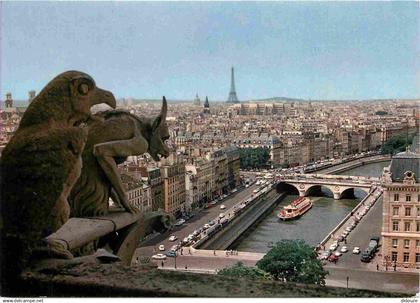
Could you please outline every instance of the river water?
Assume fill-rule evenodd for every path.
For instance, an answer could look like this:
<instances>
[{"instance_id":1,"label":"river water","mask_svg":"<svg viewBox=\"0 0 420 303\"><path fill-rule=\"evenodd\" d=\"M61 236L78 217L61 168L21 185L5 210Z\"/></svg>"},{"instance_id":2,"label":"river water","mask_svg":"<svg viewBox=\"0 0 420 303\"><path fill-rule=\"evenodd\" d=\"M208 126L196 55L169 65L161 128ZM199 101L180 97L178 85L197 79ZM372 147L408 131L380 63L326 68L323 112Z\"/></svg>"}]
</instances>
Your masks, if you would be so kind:
<instances>
[{"instance_id":1,"label":"river water","mask_svg":"<svg viewBox=\"0 0 420 303\"><path fill-rule=\"evenodd\" d=\"M322 188L322 192L326 195L322 197L310 197L313 203L312 209L298 219L290 221L280 221L276 216L283 206L287 205L299 196L289 195L281 201L274 211L270 213L256 226L252 229L248 230L246 235L233 248L239 251L259 252L264 253L270 250L269 245L283 239L301 239L310 245L316 245L355 207L365 194L362 191L354 190L355 199L347 199L333 200L332 193ZM342 175L367 176L376 177L380 176L384 167L390 164L389 162L372 163L340 173Z\"/></svg>"}]
</instances>

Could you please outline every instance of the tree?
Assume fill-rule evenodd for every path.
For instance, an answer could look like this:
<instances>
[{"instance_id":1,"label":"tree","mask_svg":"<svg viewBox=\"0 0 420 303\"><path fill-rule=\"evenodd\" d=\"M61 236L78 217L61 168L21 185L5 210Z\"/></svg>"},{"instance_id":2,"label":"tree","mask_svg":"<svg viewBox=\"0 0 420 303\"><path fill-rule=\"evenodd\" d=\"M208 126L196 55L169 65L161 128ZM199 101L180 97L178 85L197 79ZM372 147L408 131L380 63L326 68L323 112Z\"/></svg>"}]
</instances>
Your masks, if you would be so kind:
<instances>
[{"instance_id":1,"label":"tree","mask_svg":"<svg viewBox=\"0 0 420 303\"><path fill-rule=\"evenodd\" d=\"M323 269L321 261L317 258L317 254L312 247L308 245L302 240L283 240L276 243L270 251L260 260L256 264L258 268L271 274L274 279L284 281L311 284L325 285L325 278L328 272Z\"/></svg>"},{"instance_id":2,"label":"tree","mask_svg":"<svg viewBox=\"0 0 420 303\"><path fill-rule=\"evenodd\" d=\"M240 159L240 166L242 169L245 168L260 168L265 167L268 165L269 155L269 149L267 148L259 147L257 148L243 148L239 149Z\"/></svg>"},{"instance_id":3,"label":"tree","mask_svg":"<svg viewBox=\"0 0 420 303\"><path fill-rule=\"evenodd\" d=\"M399 135L389 138L381 147L381 152L385 154L395 154L397 153L405 150L407 146L411 144L413 139L414 135L409 135L408 137L408 141L406 135Z\"/></svg>"},{"instance_id":4,"label":"tree","mask_svg":"<svg viewBox=\"0 0 420 303\"><path fill-rule=\"evenodd\" d=\"M245 266L242 262L238 262L233 265L233 266L225 268L218 273L220 275L235 277L245 277L250 279L259 280L270 280L272 279L269 273L263 271L263 270L253 267L249 267Z\"/></svg>"}]
</instances>

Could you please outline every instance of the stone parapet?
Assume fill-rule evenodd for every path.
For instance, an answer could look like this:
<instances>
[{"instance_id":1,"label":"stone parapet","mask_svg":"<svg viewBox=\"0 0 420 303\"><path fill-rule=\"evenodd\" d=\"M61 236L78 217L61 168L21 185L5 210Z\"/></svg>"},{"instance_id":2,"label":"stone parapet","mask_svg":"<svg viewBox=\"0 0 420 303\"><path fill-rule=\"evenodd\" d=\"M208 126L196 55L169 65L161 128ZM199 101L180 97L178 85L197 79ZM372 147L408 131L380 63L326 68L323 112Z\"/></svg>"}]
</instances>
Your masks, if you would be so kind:
<instances>
[{"instance_id":1,"label":"stone parapet","mask_svg":"<svg viewBox=\"0 0 420 303\"><path fill-rule=\"evenodd\" d=\"M207 274L199 274L170 271L161 271L149 266L140 266L128 267L119 263L109 264L99 264L92 261L79 264L57 266L49 270L45 268L41 271L25 273L21 284L19 296L86 297L407 297L414 294L389 293L376 291L349 289L343 288L280 282L274 281L258 281L241 278Z\"/></svg>"}]
</instances>

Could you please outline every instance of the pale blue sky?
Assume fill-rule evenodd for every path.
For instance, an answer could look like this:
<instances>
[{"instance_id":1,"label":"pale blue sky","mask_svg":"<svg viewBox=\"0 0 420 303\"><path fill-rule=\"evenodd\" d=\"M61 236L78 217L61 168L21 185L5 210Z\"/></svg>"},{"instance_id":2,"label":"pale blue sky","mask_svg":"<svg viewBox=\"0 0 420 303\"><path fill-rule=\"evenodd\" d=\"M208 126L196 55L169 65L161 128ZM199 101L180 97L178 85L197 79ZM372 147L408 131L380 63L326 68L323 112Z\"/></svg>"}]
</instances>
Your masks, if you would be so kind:
<instances>
[{"instance_id":1,"label":"pale blue sky","mask_svg":"<svg viewBox=\"0 0 420 303\"><path fill-rule=\"evenodd\" d=\"M38 91L55 75L69 69L83 70L93 76L99 86L113 91L117 97L158 98L165 94L169 99L192 99L197 91L201 97L208 95L210 100L226 100L230 84L230 66L235 65L237 94L240 100L278 96L319 99L413 98L419 97L419 2L258 2L177 2L65 2L3 2L1 14L1 88L2 100L6 91L11 91L15 99L27 99L27 91L31 89Z\"/></svg>"}]
</instances>

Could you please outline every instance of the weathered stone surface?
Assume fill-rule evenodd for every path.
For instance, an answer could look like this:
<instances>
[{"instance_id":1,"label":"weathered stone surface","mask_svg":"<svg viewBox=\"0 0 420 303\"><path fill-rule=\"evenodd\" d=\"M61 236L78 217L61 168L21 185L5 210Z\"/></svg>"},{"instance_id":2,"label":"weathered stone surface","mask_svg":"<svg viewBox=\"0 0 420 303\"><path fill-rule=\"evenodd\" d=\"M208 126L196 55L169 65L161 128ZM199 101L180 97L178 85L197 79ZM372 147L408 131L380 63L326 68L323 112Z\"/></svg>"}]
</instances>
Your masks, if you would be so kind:
<instances>
[{"instance_id":1,"label":"weathered stone surface","mask_svg":"<svg viewBox=\"0 0 420 303\"><path fill-rule=\"evenodd\" d=\"M97 119L89 124L89 135L83 155L83 166L81 176L73 188L69 200L71 207L71 215L75 217L97 216L106 215L109 209L108 202L110 194L115 203L119 204L127 211L134 213L136 209L128 203L116 164L122 163L129 156L140 155L148 152L154 160L159 161L159 155L166 157L170 154L168 148L163 142L170 137L166 123L167 103L164 97L161 113L155 120L141 119L128 112L120 110L107 111L94 115Z\"/></svg>"},{"instance_id":2,"label":"weathered stone surface","mask_svg":"<svg viewBox=\"0 0 420 303\"><path fill-rule=\"evenodd\" d=\"M139 220L142 216L139 214L136 215L125 212L117 212L109 214L111 215L95 218L70 218L68 222L56 232L50 235L47 239L52 239L55 241L60 241L64 242L69 250L73 250L98 239L108 234L119 230Z\"/></svg>"},{"instance_id":3,"label":"weathered stone surface","mask_svg":"<svg viewBox=\"0 0 420 303\"><path fill-rule=\"evenodd\" d=\"M48 242L61 243L68 251L73 251L104 237L108 235L107 241L111 250L121 258L126 264L130 264L132 256L138 244L140 239L154 230L162 233L172 228L173 224L173 217L162 211L154 212L146 214L133 214L122 211L112 211L107 216L88 218L70 218L59 230L47 237ZM96 249L92 246L92 250Z\"/></svg>"},{"instance_id":4,"label":"weathered stone surface","mask_svg":"<svg viewBox=\"0 0 420 303\"><path fill-rule=\"evenodd\" d=\"M38 272L29 272L24 276L22 284L25 292L20 295L31 296L77 296L100 297L241 297L407 297L411 294L401 294L333 287L327 287L270 281L258 281L214 275L189 273L157 270L147 266L138 266L128 267L118 263L110 264L98 264L95 260L85 263L78 263L74 262L60 267L55 266L52 271L45 268Z\"/></svg>"},{"instance_id":5,"label":"weathered stone surface","mask_svg":"<svg viewBox=\"0 0 420 303\"><path fill-rule=\"evenodd\" d=\"M0 161L1 173L1 216L2 222L1 231L2 239L1 244L2 258L2 282L8 282L20 272L34 250L42 246L41 252L63 257L71 257L71 255L60 243L52 242L42 245L42 239L46 236L55 231L68 220L70 210L67 201L67 197L73 185L80 175L81 165L81 154L87 138L87 130L77 126L90 117L90 107L96 104L104 102L115 107L116 101L111 93L96 87L94 80L87 74L75 71L70 71L59 75L50 82L38 95L32 102L26 111L16 132L4 150Z\"/></svg>"}]
</instances>

